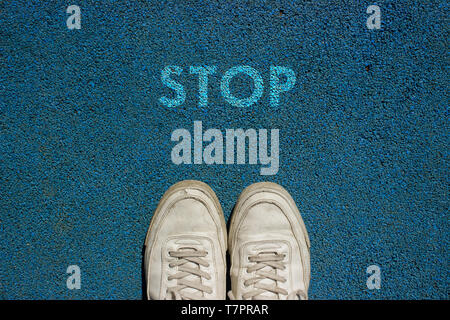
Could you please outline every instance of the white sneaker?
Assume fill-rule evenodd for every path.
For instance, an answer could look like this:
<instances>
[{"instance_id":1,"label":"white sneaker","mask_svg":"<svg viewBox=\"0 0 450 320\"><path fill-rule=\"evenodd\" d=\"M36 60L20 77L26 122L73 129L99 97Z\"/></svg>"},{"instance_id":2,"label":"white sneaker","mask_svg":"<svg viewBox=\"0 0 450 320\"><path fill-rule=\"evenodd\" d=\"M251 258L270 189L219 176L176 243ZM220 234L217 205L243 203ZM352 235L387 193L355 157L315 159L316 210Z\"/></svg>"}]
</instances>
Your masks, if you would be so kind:
<instances>
[{"instance_id":1,"label":"white sneaker","mask_svg":"<svg viewBox=\"0 0 450 320\"><path fill-rule=\"evenodd\" d=\"M197 299L202 300L211 299L224 300L226 295L226 229L224 217L219 201L211 188L204 183L192 180L186 180L173 185L163 196L152 218L145 242L146 247L144 260L148 299L156 300L169 299Z\"/></svg>"},{"instance_id":2,"label":"white sneaker","mask_svg":"<svg viewBox=\"0 0 450 320\"><path fill-rule=\"evenodd\" d=\"M310 257L309 250L310 244L307 232L298 209L289 193L282 187L274 183L263 182L254 184L246 188L241 194L233 212L229 234L228 242L231 259L231 290L228 294L230 298L239 300L256 299L282 300L287 299L306 299L310 280Z\"/></svg>"}]
</instances>

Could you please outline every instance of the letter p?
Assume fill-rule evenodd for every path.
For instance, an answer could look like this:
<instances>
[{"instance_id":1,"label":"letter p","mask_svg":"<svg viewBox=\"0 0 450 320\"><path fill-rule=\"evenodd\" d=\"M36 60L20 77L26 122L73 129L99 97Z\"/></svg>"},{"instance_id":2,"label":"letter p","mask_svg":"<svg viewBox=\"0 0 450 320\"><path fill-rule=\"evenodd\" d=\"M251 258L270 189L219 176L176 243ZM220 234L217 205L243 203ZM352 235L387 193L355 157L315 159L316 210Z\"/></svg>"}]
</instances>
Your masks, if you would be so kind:
<instances>
[{"instance_id":1,"label":"letter p","mask_svg":"<svg viewBox=\"0 0 450 320\"><path fill-rule=\"evenodd\" d=\"M271 107L277 107L279 103L280 92L285 92L291 89L295 85L296 79L295 74L293 70L285 67L277 66L271 66L270 69L270 101ZM280 76L283 75L287 78L284 82L281 82Z\"/></svg>"}]
</instances>

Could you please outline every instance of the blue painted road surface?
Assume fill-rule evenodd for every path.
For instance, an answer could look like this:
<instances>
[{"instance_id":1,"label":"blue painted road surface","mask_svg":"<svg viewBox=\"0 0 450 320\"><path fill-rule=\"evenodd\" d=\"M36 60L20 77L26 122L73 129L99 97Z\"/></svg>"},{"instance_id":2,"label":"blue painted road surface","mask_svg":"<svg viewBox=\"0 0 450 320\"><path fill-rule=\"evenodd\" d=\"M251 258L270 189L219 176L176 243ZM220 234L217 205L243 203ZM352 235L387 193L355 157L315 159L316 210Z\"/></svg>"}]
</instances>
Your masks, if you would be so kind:
<instances>
[{"instance_id":1,"label":"blue painted road surface","mask_svg":"<svg viewBox=\"0 0 450 320\"><path fill-rule=\"evenodd\" d=\"M227 220L241 191L253 182L272 181L281 184L292 194L302 214L311 239L311 299L449 299L449 239L448 14L447 1L78 1L10 1L0 1L0 299L142 299L142 250L146 231L161 195L171 184L184 179L199 179L209 184L220 198ZM278 167L275 174L263 175L260 155L255 164L226 161L226 129L267 129L267 155L278 142ZM203 134L214 127L223 135L223 163L206 164L202 156L194 163L194 122L201 122ZM171 155L177 143L170 138L178 128L191 135L192 151L190 163L175 164ZM69 265L78 265L81 271L81 289L67 289ZM367 267L374 265L380 269L380 289L369 290ZM80 28L68 29L69 5L80 6ZM369 5L379 6L381 28L368 29ZM281 66L293 71L295 80L290 89L286 74L271 79L271 66ZM191 72L191 67L216 67L205 85L200 74ZM176 90L162 80L162 71L170 66L169 78ZM250 72L233 75L231 69L241 66L250 67ZM278 128L278 140L271 140L274 130Z\"/></svg>"}]
</instances>

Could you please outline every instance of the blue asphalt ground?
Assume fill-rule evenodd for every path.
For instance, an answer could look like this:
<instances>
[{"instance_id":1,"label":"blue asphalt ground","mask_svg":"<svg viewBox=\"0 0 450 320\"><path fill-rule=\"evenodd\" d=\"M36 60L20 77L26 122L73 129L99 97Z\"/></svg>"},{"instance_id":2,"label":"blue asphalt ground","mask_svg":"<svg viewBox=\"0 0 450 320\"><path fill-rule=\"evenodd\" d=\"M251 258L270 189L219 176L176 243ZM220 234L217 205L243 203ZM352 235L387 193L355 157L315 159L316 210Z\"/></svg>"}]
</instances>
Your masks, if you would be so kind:
<instances>
[{"instance_id":1,"label":"blue asphalt ground","mask_svg":"<svg viewBox=\"0 0 450 320\"><path fill-rule=\"evenodd\" d=\"M253 182L268 180L282 184L292 195L302 213L311 238L311 299L449 299L449 230L448 25L448 1L171 1L11 1L0 1L0 299L142 299L141 261L145 234L160 197L171 184L184 179L199 179L213 186L228 218L240 192ZM171 132L182 127L192 132L195 120L202 121L204 129L251 128L280 129L280 170L275 176L260 176L260 165L174 165L171 160ZM240 108L227 104L220 92L220 79L229 68L240 65L251 66L260 72L264 82L264 94L255 106ZM293 89L281 95L278 108L269 104L269 72L271 64L293 68L298 79ZM184 68L178 79L186 88L186 101L181 107L167 108L158 99L174 93L161 83L161 70L171 64ZM217 66L217 73L210 76L208 106L198 106L198 78L188 73L190 65ZM66 29L66 8L74 3L81 7L81 30ZM374 3L381 7L382 30L367 30L367 7ZM373 263L381 268L381 289L370 291L366 285L366 268ZM67 265L80 265L82 289L67 290ZM232 81L232 93L239 97L248 96L253 84L245 77Z\"/></svg>"}]
</instances>

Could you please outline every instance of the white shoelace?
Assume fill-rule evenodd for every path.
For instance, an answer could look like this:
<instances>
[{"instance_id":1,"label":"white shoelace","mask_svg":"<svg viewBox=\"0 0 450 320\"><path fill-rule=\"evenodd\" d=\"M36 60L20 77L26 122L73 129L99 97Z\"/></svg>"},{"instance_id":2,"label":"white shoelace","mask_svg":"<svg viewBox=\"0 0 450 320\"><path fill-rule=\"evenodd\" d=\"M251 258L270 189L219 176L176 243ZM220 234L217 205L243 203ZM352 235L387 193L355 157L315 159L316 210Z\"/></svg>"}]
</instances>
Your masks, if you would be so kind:
<instances>
[{"instance_id":1,"label":"white shoelace","mask_svg":"<svg viewBox=\"0 0 450 320\"><path fill-rule=\"evenodd\" d=\"M203 259L207 254L207 252L203 250L198 250L194 248L181 248L176 251L170 251L169 255L177 259L169 264L169 268L178 268L178 273L169 276L168 281L177 279L177 286L168 288L166 299L187 300L199 300L204 299L204 293L212 294L212 288L209 287L202 284L202 278L209 280L211 279L210 274L200 269L200 266L209 267L209 263Z\"/></svg>"},{"instance_id":2,"label":"white shoelace","mask_svg":"<svg viewBox=\"0 0 450 320\"><path fill-rule=\"evenodd\" d=\"M244 286L248 287L252 285L253 289L241 295L244 300L250 299L259 300L278 300L280 295L286 295L288 300L307 300L307 294L301 290L289 293L284 289L278 286L278 281L283 283L287 281L285 278L277 274L277 270L286 270L285 262L283 262L285 255L274 252L265 252L250 256L249 257L249 261L255 263L247 268L247 272L251 273L255 272L255 277L249 279L244 282ZM231 300L235 300L235 296L229 290L228 295ZM267 282L262 280L271 280L275 283L272 285L268 285ZM270 269L269 271L263 269Z\"/></svg>"}]
</instances>

